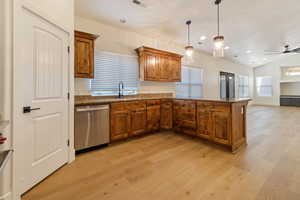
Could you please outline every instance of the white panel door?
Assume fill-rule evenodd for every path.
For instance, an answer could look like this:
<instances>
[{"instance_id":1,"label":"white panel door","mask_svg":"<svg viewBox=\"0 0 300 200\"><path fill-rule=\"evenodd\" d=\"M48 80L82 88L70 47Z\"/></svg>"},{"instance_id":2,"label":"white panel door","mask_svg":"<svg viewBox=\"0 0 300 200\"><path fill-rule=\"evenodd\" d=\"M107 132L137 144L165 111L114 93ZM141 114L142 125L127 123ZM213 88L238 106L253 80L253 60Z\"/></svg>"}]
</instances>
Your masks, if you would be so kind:
<instances>
[{"instance_id":1,"label":"white panel door","mask_svg":"<svg viewBox=\"0 0 300 200\"><path fill-rule=\"evenodd\" d=\"M68 144L67 146L68 135L68 64L69 57L68 53L69 35L61 29L27 10L28 9L22 8L22 23L20 29L22 32L17 33L17 45L19 54L17 59L15 80L16 108L17 118L15 126L17 137L16 145L17 164L19 168L18 179L20 180L19 185L19 192L23 193L48 176L63 165L68 161ZM35 110L24 112L24 107L29 107Z\"/></svg>"}]
</instances>

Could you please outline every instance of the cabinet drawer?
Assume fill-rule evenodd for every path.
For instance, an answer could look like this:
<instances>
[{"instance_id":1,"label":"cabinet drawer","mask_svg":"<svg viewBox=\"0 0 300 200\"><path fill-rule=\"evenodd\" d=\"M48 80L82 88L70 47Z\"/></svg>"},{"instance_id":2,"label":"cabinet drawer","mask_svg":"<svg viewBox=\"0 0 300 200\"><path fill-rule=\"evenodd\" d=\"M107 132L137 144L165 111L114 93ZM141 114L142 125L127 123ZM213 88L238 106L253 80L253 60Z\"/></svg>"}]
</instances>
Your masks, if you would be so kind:
<instances>
[{"instance_id":1,"label":"cabinet drawer","mask_svg":"<svg viewBox=\"0 0 300 200\"><path fill-rule=\"evenodd\" d=\"M212 109L214 110L212 111L226 112L230 112L230 104L226 103L215 103Z\"/></svg>"},{"instance_id":2,"label":"cabinet drawer","mask_svg":"<svg viewBox=\"0 0 300 200\"><path fill-rule=\"evenodd\" d=\"M130 110L144 110L146 109L146 105L145 101L134 101L126 103L126 108Z\"/></svg>"},{"instance_id":3,"label":"cabinet drawer","mask_svg":"<svg viewBox=\"0 0 300 200\"><path fill-rule=\"evenodd\" d=\"M146 102L147 106L155 106L160 105L160 100L147 100Z\"/></svg>"},{"instance_id":4,"label":"cabinet drawer","mask_svg":"<svg viewBox=\"0 0 300 200\"><path fill-rule=\"evenodd\" d=\"M112 103L111 106L111 111L114 112L122 111L126 110L125 104L121 102L117 102L119 103Z\"/></svg>"},{"instance_id":5,"label":"cabinet drawer","mask_svg":"<svg viewBox=\"0 0 300 200\"><path fill-rule=\"evenodd\" d=\"M197 109L200 111L208 111L214 108L214 104L209 102L197 102Z\"/></svg>"}]
</instances>

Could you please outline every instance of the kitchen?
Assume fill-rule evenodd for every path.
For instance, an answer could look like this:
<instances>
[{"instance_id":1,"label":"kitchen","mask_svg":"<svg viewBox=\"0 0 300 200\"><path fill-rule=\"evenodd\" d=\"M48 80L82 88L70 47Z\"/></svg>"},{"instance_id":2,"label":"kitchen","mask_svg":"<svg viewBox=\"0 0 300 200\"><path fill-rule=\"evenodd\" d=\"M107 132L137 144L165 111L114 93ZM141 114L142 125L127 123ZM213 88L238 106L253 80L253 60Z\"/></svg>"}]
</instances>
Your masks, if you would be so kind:
<instances>
[{"instance_id":1,"label":"kitchen","mask_svg":"<svg viewBox=\"0 0 300 200\"><path fill-rule=\"evenodd\" d=\"M243 29L241 24L235 25L230 17L235 7L243 4L218 0L209 2L192 2L191 6L179 0L164 3L167 9L162 8L157 0L105 2L105 0L69 1L4 0L1 5L4 18L0 19L5 31L0 31L0 41L4 48L0 52L3 59L0 77L4 87L0 87L0 119L0 151L0 200L97 199L222 199L241 199L245 195L252 199L263 197L279 197L268 189L274 189L274 179L280 176L278 170L285 159L293 169L282 171L286 173L297 171L297 162L293 153L297 150L296 119L299 113L296 107L269 107L263 104L273 98L280 101L280 96L298 95L297 81L292 81L286 76L298 62L280 65L282 78L277 74L266 80L276 59L264 60L258 40L251 37L251 44L246 42L246 35L240 34ZM284 190L286 199L294 194L297 200L298 193L295 189L298 182L290 176L282 181L290 185ZM253 20L253 13L263 14L251 4L247 10L247 20ZM276 144L287 151L273 150ZM262 62L252 63L253 56ZM182 8L182 15L173 16L175 12L181 13ZM259 96L270 92L272 96ZM249 30L253 36L254 30Z\"/></svg>"}]
</instances>

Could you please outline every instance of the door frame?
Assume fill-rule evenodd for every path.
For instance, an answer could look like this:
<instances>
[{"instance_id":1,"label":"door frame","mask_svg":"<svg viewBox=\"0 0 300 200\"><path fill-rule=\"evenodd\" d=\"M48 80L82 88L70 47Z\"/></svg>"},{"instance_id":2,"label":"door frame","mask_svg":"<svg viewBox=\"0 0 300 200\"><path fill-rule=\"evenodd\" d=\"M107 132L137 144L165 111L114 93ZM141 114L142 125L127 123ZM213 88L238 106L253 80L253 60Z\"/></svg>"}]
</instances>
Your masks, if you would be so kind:
<instances>
[{"instance_id":1,"label":"door frame","mask_svg":"<svg viewBox=\"0 0 300 200\"><path fill-rule=\"evenodd\" d=\"M68 55L68 78L68 90L69 94L68 109L67 119L68 117L68 138L69 142L68 155L68 163L72 163L75 159L74 138L74 68L71 66L74 66L74 25L72 29L64 27L61 23L52 17L44 13L41 9L29 2L22 0L13 0L11 8L12 10L12 24L13 30L11 30L12 36L12 58L13 64L12 69L12 104L11 108L12 118L12 149L18 149L16 141L17 135L15 130L17 130L16 123L15 124L17 114L19 110L16 100L16 89L15 83L17 80L18 70L19 66L17 60L21 50L17 48L19 44L17 44L18 38L20 38L22 34L19 24L23 22L21 9L25 9L40 18L55 26L61 30L68 34L69 38L68 44L70 48L70 51ZM18 192L18 181L17 177L19 172L18 164L19 160L19 155L15 152L12 161L12 200L21 200L21 195L19 190Z\"/></svg>"}]
</instances>

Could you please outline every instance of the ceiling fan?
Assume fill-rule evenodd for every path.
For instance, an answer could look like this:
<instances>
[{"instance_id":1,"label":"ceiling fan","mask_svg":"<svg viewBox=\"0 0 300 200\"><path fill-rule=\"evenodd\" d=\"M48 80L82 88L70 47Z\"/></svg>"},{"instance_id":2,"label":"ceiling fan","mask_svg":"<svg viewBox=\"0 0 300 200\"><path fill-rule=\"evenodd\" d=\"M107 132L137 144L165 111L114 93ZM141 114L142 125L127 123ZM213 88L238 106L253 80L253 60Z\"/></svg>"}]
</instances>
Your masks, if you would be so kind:
<instances>
[{"instance_id":1,"label":"ceiling fan","mask_svg":"<svg viewBox=\"0 0 300 200\"><path fill-rule=\"evenodd\" d=\"M289 45L285 45L284 47L284 51L283 52L279 51L265 51L265 55L270 55L283 54L298 53L300 53L300 48L292 49L291 50Z\"/></svg>"}]
</instances>

